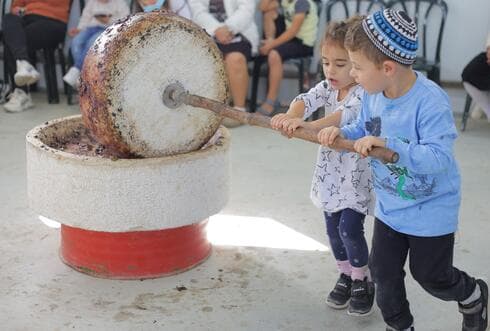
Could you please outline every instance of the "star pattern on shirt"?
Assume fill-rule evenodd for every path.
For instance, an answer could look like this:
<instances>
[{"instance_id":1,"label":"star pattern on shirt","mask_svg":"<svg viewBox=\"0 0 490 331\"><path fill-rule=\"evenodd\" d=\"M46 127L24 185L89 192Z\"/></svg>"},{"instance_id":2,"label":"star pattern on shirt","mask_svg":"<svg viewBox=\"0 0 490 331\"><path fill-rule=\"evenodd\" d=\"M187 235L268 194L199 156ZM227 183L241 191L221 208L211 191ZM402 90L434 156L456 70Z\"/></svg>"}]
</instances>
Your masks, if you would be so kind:
<instances>
[{"instance_id":1,"label":"star pattern on shirt","mask_svg":"<svg viewBox=\"0 0 490 331\"><path fill-rule=\"evenodd\" d=\"M352 208L362 213L367 213L364 201L372 201L371 196L364 187L367 185L369 161L365 159L361 159L357 154L344 151L336 151L323 146L319 149L313 177L310 194L316 206L327 212L334 212L346 208ZM327 81L323 81L305 93L299 95L295 100L302 100L305 105L305 119L320 107L325 107L325 115L337 111L341 111L341 126L355 122L360 110L360 101L364 91L360 88L354 88L343 101L338 101L338 91L333 89Z\"/></svg>"},{"instance_id":2,"label":"star pattern on shirt","mask_svg":"<svg viewBox=\"0 0 490 331\"><path fill-rule=\"evenodd\" d=\"M330 196L337 195L338 195L340 194L339 190L340 192L340 187L333 184L331 184L330 188L327 188L327 191L330 192Z\"/></svg>"},{"instance_id":3,"label":"star pattern on shirt","mask_svg":"<svg viewBox=\"0 0 490 331\"><path fill-rule=\"evenodd\" d=\"M325 161L327 162L331 162L330 155L331 155L333 151L331 150L324 150L326 151L322 151L322 161L325 162Z\"/></svg>"}]
</instances>

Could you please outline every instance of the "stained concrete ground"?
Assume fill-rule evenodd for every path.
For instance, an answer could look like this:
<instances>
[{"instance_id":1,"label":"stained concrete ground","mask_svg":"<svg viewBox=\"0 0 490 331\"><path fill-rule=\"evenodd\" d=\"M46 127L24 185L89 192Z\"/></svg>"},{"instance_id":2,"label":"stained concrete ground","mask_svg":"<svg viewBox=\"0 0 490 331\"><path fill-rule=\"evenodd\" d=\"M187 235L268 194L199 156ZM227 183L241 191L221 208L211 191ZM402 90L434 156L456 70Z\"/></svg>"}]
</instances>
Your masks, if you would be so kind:
<instances>
[{"instance_id":1,"label":"stained concrete ground","mask_svg":"<svg viewBox=\"0 0 490 331\"><path fill-rule=\"evenodd\" d=\"M348 317L345 311L335 311L326 307L323 300L337 277L332 255L329 251L321 214L309 201L308 194L317 145L297 140L286 140L272 131L244 126L232 129L232 189L229 203L218 218L212 220L215 245L211 257L194 269L173 276L151 280L119 281L95 278L78 272L63 264L58 257L60 234L58 229L48 227L39 221L35 212L29 209L26 197L25 150L24 138L27 131L44 121L78 113L78 106L48 105L44 94L35 94L36 108L20 114L0 113L0 330L291 330L385 330L378 308L367 318ZM455 265L477 276L490 279L490 212L488 207L490 162L490 125L487 121L469 119L467 131L458 136L456 154L462 172L463 198L455 250ZM408 275L407 280L408 294L418 330L460 330L461 317L454 302L443 302L429 296ZM450 91L455 112L463 108L464 92L456 89ZM367 238L372 236L372 219L366 222ZM455 113L459 126L460 114Z\"/></svg>"}]
</instances>

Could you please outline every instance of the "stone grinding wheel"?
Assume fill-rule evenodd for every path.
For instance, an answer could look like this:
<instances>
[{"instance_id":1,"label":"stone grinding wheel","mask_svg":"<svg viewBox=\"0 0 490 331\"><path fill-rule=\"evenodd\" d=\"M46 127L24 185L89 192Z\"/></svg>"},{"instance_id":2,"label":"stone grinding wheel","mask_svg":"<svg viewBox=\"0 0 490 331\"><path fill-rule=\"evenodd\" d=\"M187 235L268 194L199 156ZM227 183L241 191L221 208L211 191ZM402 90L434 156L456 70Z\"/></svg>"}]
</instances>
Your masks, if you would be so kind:
<instances>
[{"instance_id":1,"label":"stone grinding wheel","mask_svg":"<svg viewBox=\"0 0 490 331\"><path fill-rule=\"evenodd\" d=\"M81 75L80 96L80 106L85 125L90 129L100 142L118 151L121 158L133 155L145 157L157 157L183 153L195 150L205 144L216 131L220 124L221 116L209 110L197 110L193 107L184 105L178 109L171 109L164 105L162 98L163 91L167 85L177 82L185 86L186 90L224 103L228 98L227 77L221 53L213 41L203 29L186 19L164 11L155 11L150 13L140 13L118 22L106 29L93 45L86 57Z\"/></svg>"}]
</instances>

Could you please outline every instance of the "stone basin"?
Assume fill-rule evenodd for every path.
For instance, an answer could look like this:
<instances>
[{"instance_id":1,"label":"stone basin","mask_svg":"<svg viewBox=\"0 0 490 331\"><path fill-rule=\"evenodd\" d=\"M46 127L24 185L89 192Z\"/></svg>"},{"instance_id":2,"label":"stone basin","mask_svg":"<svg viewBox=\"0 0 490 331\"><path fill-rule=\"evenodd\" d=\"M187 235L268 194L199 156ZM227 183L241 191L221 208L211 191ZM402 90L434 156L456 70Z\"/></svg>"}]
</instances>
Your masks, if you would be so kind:
<instances>
[{"instance_id":1,"label":"stone basin","mask_svg":"<svg viewBox=\"0 0 490 331\"><path fill-rule=\"evenodd\" d=\"M205 228L208 217L217 213L226 205L229 194L230 167L229 162L230 134L223 126L219 128L221 136L217 142L206 148L178 155L150 158L119 159L111 156L111 152L88 136L81 117L77 115L47 122L32 129L26 136L28 199L31 208L40 215L61 223L61 245L60 254L63 261L78 270L99 277L124 279L151 278L183 271L203 261L210 253L211 246L207 240Z\"/></svg>"}]
</instances>

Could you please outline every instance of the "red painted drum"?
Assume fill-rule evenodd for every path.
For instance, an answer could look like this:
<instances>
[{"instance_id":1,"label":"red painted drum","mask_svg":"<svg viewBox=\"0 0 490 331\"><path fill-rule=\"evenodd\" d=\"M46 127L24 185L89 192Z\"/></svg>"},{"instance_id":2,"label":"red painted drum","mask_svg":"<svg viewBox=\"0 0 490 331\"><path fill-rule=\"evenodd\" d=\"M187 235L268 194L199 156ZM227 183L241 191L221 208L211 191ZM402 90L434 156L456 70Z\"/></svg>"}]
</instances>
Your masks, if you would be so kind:
<instances>
[{"instance_id":1,"label":"red painted drum","mask_svg":"<svg viewBox=\"0 0 490 331\"><path fill-rule=\"evenodd\" d=\"M203 262L209 255L211 251L211 246L206 237L206 227L207 221L177 228L153 231L116 232L103 232L86 230L65 225L61 225L61 257L64 263L81 272L98 277L116 279L136 279L153 278L175 274L189 269Z\"/></svg>"}]
</instances>

